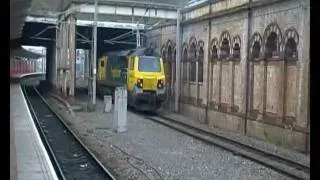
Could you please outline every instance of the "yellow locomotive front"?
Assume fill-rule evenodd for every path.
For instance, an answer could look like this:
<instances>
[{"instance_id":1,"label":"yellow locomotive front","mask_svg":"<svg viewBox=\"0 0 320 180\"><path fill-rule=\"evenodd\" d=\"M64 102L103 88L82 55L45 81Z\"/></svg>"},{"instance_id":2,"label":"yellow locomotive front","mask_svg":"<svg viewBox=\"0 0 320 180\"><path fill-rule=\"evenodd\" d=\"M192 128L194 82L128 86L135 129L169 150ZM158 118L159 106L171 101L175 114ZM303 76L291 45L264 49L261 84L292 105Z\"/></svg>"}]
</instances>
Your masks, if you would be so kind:
<instances>
[{"instance_id":1,"label":"yellow locomotive front","mask_svg":"<svg viewBox=\"0 0 320 180\"><path fill-rule=\"evenodd\" d=\"M160 57L152 56L128 56L129 63L127 76L128 94L128 104L133 107L140 110L155 110L161 107L161 105L165 99L165 93L166 89L165 82L165 77L163 63L162 59Z\"/></svg>"}]
</instances>

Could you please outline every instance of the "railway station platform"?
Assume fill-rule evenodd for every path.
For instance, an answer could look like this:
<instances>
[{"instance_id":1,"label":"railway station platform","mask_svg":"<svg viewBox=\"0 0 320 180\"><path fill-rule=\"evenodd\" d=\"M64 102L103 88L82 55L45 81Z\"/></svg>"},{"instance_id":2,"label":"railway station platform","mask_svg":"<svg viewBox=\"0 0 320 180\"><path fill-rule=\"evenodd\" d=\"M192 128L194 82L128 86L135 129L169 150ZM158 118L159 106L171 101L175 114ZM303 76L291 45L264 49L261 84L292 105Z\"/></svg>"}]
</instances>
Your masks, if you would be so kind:
<instances>
[{"instance_id":1,"label":"railway station platform","mask_svg":"<svg viewBox=\"0 0 320 180\"><path fill-rule=\"evenodd\" d=\"M21 87L19 83L15 83L11 82L10 85L10 179L15 180L54 180L58 179L57 175L46 150L38 132L35 124L33 120L26 101Z\"/></svg>"}]
</instances>

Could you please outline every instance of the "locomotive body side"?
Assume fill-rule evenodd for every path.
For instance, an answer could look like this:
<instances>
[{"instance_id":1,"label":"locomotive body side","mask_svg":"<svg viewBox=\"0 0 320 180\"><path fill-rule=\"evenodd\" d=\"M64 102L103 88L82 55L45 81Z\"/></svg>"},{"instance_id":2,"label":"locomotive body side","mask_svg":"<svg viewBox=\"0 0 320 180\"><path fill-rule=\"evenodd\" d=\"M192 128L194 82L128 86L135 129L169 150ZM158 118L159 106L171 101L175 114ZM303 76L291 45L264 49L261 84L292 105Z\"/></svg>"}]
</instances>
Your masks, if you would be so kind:
<instances>
[{"instance_id":1,"label":"locomotive body side","mask_svg":"<svg viewBox=\"0 0 320 180\"><path fill-rule=\"evenodd\" d=\"M125 69L127 68L127 61L125 56L110 56L104 55L99 59L98 68L97 90L97 93L102 96L105 95L114 95L114 91L117 86L126 86L126 81L127 83L126 77L126 73Z\"/></svg>"}]
</instances>

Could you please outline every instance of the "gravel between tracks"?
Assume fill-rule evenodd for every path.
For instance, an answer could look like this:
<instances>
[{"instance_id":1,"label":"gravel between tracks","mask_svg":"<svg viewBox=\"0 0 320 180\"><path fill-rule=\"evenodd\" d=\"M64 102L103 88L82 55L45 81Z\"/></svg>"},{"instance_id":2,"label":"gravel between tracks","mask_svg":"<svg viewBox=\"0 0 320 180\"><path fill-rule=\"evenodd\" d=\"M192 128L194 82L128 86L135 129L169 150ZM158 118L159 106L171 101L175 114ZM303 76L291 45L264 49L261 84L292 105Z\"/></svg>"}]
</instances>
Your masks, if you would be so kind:
<instances>
[{"instance_id":1,"label":"gravel between tracks","mask_svg":"<svg viewBox=\"0 0 320 180\"><path fill-rule=\"evenodd\" d=\"M261 165L233 154L217 147L208 144L146 119L134 113L128 112L128 131L125 133L115 133L112 129L112 115L109 113L103 113L103 101L97 98L97 105L96 112L77 112L73 115L67 112L67 108L58 101L50 96L45 96L53 108L59 111L59 113L79 136L97 156L103 163L110 170L120 179L181 179L185 180L198 179L232 180L235 179L251 180L262 179L290 179L290 178ZM86 100L86 96L78 96L76 100L77 104L85 105Z\"/></svg>"},{"instance_id":2,"label":"gravel between tracks","mask_svg":"<svg viewBox=\"0 0 320 180\"><path fill-rule=\"evenodd\" d=\"M232 132L213 127L208 126L207 124L203 124L193 120L185 116L167 111L168 110L162 110L163 116L169 118L182 122L187 123L195 127L206 130L206 131L215 133L224 137L235 140L244 144L250 145L257 148L265 150L269 152L301 163L306 165L310 165L310 156L306 154L299 152L295 150L285 148L281 146L262 140L252 137L243 135L239 133Z\"/></svg>"}]
</instances>

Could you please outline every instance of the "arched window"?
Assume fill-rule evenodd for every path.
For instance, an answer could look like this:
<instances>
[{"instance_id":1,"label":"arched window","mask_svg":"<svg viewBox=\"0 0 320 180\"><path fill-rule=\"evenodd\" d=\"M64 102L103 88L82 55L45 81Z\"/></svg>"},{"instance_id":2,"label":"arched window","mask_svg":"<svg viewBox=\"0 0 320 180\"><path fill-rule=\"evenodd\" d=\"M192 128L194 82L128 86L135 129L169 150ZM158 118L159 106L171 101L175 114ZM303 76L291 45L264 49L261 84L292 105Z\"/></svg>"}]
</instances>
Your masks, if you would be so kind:
<instances>
[{"instance_id":1,"label":"arched window","mask_svg":"<svg viewBox=\"0 0 320 180\"><path fill-rule=\"evenodd\" d=\"M203 82L203 69L204 53L203 46L199 48L199 56L198 60L199 58L198 65L198 82Z\"/></svg>"},{"instance_id":2,"label":"arched window","mask_svg":"<svg viewBox=\"0 0 320 180\"><path fill-rule=\"evenodd\" d=\"M298 59L297 45L294 39L292 38L288 39L288 40L285 46L285 60L294 61Z\"/></svg>"},{"instance_id":3,"label":"arched window","mask_svg":"<svg viewBox=\"0 0 320 180\"><path fill-rule=\"evenodd\" d=\"M230 49L229 42L225 37L222 42L220 56L221 59L226 60L230 55Z\"/></svg>"},{"instance_id":4,"label":"arched window","mask_svg":"<svg viewBox=\"0 0 320 180\"><path fill-rule=\"evenodd\" d=\"M259 42L255 42L252 48L252 60L258 60L260 56L260 51L261 47Z\"/></svg>"},{"instance_id":5,"label":"arched window","mask_svg":"<svg viewBox=\"0 0 320 180\"><path fill-rule=\"evenodd\" d=\"M188 65L187 67L188 61L187 62L188 54L188 53L186 45L185 46L183 49L183 57L182 55L183 59L183 80L186 81L187 81L188 74L187 73L187 69Z\"/></svg>"},{"instance_id":6,"label":"arched window","mask_svg":"<svg viewBox=\"0 0 320 180\"><path fill-rule=\"evenodd\" d=\"M236 59L240 60L240 45L239 44L235 44L233 50L233 57Z\"/></svg>"},{"instance_id":7,"label":"arched window","mask_svg":"<svg viewBox=\"0 0 320 180\"><path fill-rule=\"evenodd\" d=\"M197 44L194 43L190 44L189 49L189 60L192 61L196 61L197 60L196 57L196 45Z\"/></svg>"},{"instance_id":8,"label":"arched window","mask_svg":"<svg viewBox=\"0 0 320 180\"><path fill-rule=\"evenodd\" d=\"M239 36L237 34L233 39L233 56L234 60L238 60L238 62L241 58L240 51L241 41Z\"/></svg>"},{"instance_id":9,"label":"arched window","mask_svg":"<svg viewBox=\"0 0 320 180\"><path fill-rule=\"evenodd\" d=\"M280 29L276 23L272 23L268 25L264 33L265 54L265 58L276 58L276 59L280 57L280 46L282 39L282 37Z\"/></svg>"},{"instance_id":10,"label":"arched window","mask_svg":"<svg viewBox=\"0 0 320 180\"><path fill-rule=\"evenodd\" d=\"M167 78L167 82L171 82L172 71L171 66L172 68L171 64L172 66L172 49L171 44L168 44L167 53L168 53L167 56L167 60L166 67L167 71L166 72Z\"/></svg>"},{"instance_id":11,"label":"arched window","mask_svg":"<svg viewBox=\"0 0 320 180\"><path fill-rule=\"evenodd\" d=\"M212 60L214 60L218 59L217 47L215 46L213 46L212 49Z\"/></svg>"},{"instance_id":12,"label":"arched window","mask_svg":"<svg viewBox=\"0 0 320 180\"><path fill-rule=\"evenodd\" d=\"M260 60L261 49L262 39L260 34L256 32L257 33L254 33L250 41L251 46L250 49L250 60L252 60L256 61Z\"/></svg>"},{"instance_id":13,"label":"arched window","mask_svg":"<svg viewBox=\"0 0 320 180\"><path fill-rule=\"evenodd\" d=\"M167 57L168 61L172 61L172 49L170 45L168 48L168 56Z\"/></svg>"},{"instance_id":14,"label":"arched window","mask_svg":"<svg viewBox=\"0 0 320 180\"><path fill-rule=\"evenodd\" d=\"M196 46L196 42L195 38L191 38L190 40L189 47L189 58L190 62L189 71L190 69L189 80L192 81L196 81L196 65L197 57Z\"/></svg>"},{"instance_id":15,"label":"arched window","mask_svg":"<svg viewBox=\"0 0 320 180\"><path fill-rule=\"evenodd\" d=\"M172 59L173 59L172 63L173 67L172 76L173 82L175 82L176 74L176 49L174 49L174 54Z\"/></svg>"},{"instance_id":16,"label":"arched window","mask_svg":"<svg viewBox=\"0 0 320 180\"><path fill-rule=\"evenodd\" d=\"M230 35L228 31L225 31L221 34L220 39L220 59L223 60L228 60L228 59L230 56L230 46L231 40Z\"/></svg>"},{"instance_id":17,"label":"arched window","mask_svg":"<svg viewBox=\"0 0 320 180\"><path fill-rule=\"evenodd\" d=\"M278 45L277 41L277 37L276 33L272 32L268 37L267 42L266 40L265 56L266 58L270 58L275 57L279 55L278 52L277 47Z\"/></svg>"},{"instance_id":18,"label":"arched window","mask_svg":"<svg viewBox=\"0 0 320 180\"><path fill-rule=\"evenodd\" d=\"M161 49L161 56L163 60L163 63L167 62L166 61L166 57L165 46L164 44Z\"/></svg>"},{"instance_id":19,"label":"arched window","mask_svg":"<svg viewBox=\"0 0 320 180\"><path fill-rule=\"evenodd\" d=\"M297 31L293 28L291 28L287 30L284 35L285 46L284 49L284 56L285 60L290 61L294 61L298 60L298 55L297 46L299 41L299 37Z\"/></svg>"},{"instance_id":20,"label":"arched window","mask_svg":"<svg viewBox=\"0 0 320 180\"><path fill-rule=\"evenodd\" d=\"M213 61L218 60L218 48L217 50L218 45L218 41L215 37L213 40L212 38L211 45L210 60Z\"/></svg>"}]
</instances>

